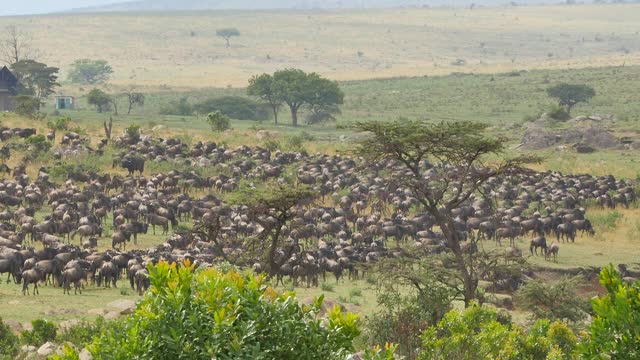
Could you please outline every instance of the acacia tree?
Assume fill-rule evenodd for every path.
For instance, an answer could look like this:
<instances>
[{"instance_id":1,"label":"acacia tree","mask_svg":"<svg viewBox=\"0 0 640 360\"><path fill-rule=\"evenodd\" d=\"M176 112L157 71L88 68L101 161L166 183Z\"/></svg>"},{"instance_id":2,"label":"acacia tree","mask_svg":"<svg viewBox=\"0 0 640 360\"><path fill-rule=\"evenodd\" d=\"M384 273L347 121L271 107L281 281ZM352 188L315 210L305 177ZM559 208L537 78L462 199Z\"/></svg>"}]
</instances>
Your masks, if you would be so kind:
<instances>
[{"instance_id":1,"label":"acacia tree","mask_svg":"<svg viewBox=\"0 0 640 360\"><path fill-rule=\"evenodd\" d=\"M569 115L575 105L581 102L587 102L596 95L595 90L590 86L583 84L572 84L562 83L547 89L547 94L551 97L558 99L559 106L566 106Z\"/></svg>"},{"instance_id":2,"label":"acacia tree","mask_svg":"<svg viewBox=\"0 0 640 360\"><path fill-rule=\"evenodd\" d=\"M268 104L271 108L274 116L275 124L278 124L278 113L283 101L276 91L275 84L273 76L265 73L265 74L253 76L249 81L249 85L247 88L247 94L251 96L256 96Z\"/></svg>"},{"instance_id":3,"label":"acacia tree","mask_svg":"<svg viewBox=\"0 0 640 360\"><path fill-rule=\"evenodd\" d=\"M130 90L122 93L127 98L128 104L127 114L130 114L131 111L134 106L144 106L145 99L145 95L141 93L137 92L136 92L132 89Z\"/></svg>"},{"instance_id":4,"label":"acacia tree","mask_svg":"<svg viewBox=\"0 0 640 360\"><path fill-rule=\"evenodd\" d=\"M223 38L226 42L226 48L230 48L230 38L236 36L240 36L240 32L238 29L234 28L224 28L216 30L216 35L219 37Z\"/></svg>"},{"instance_id":5,"label":"acacia tree","mask_svg":"<svg viewBox=\"0 0 640 360\"><path fill-rule=\"evenodd\" d=\"M54 93L55 93L55 88L61 86L57 83L59 67L50 67L43 63L37 62L33 60L21 60L11 65L11 69L18 79L19 85L18 92L19 94L35 96L39 98L44 98Z\"/></svg>"},{"instance_id":6,"label":"acacia tree","mask_svg":"<svg viewBox=\"0 0 640 360\"><path fill-rule=\"evenodd\" d=\"M478 261L485 261L466 255L461 246L463 235L457 231L452 211L467 202L470 198L481 194L482 187L488 180L501 175L512 175L529 172L523 165L540 160L535 156L523 156L491 163L485 160L486 155L499 154L504 150L506 139L485 136L486 124L471 122L445 122L433 124L417 120L389 122L360 122L350 127L355 130L369 135L361 140L355 152L371 164L391 162L397 164L396 169L388 177L388 184L403 187L411 192L413 196L433 218L443 234L452 253L456 271L456 279L461 283L462 297L466 306L470 305L475 298L480 277ZM440 162L436 165L428 166L430 161Z\"/></svg>"},{"instance_id":7,"label":"acacia tree","mask_svg":"<svg viewBox=\"0 0 640 360\"><path fill-rule=\"evenodd\" d=\"M231 204L248 206L249 212L249 217L260 225L263 230L253 239L249 239L250 243L246 247L257 249L259 257L262 257L267 267L267 273L273 276L290 257L297 248L297 244L287 244L284 250L284 256L277 256L277 250L283 245L282 236L282 230L295 217L294 207L311 203L315 197L315 193L307 187L294 186L290 184L272 183L266 183L255 188L241 187L231 200Z\"/></svg>"},{"instance_id":8,"label":"acacia tree","mask_svg":"<svg viewBox=\"0 0 640 360\"><path fill-rule=\"evenodd\" d=\"M112 97L103 91L99 89L92 89L87 95L87 103L96 107L96 110L100 113L106 112L111 110L111 106L115 103L112 98Z\"/></svg>"}]
</instances>

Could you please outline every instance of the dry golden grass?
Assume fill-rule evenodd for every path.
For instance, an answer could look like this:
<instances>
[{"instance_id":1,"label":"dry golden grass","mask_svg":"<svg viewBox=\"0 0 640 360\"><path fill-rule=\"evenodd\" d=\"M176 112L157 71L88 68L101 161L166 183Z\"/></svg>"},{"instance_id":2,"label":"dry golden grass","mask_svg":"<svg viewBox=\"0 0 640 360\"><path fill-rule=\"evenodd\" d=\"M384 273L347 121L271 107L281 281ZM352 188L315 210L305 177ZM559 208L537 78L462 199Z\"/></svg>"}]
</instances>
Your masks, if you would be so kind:
<instances>
[{"instance_id":1,"label":"dry golden grass","mask_svg":"<svg viewBox=\"0 0 640 360\"><path fill-rule=\"evenodd\" d=\"M334 11L187 12L172 14L163 13L62 15L0 18L0 26L14 24L33 34L35 46L43 52L45 61L66 73L69 64L79 58L104 58L114 66L113 85L137 84L159 88L245 86L248 78L257 73L292 67L319 72L337 80L378 78L382 77L444 74L452 72L503 72L515 69L584 67L628 64L640 64L640 39L636 22L640 15L640 5L636 4L615 5L554 6L477 9L414 9ZM215 37L216 28L236 26L243 35L232 40L232 47L226 50L223 40ZM450 65L457 59L466 59L466 66Z\"/></svg>"}]
</instances>

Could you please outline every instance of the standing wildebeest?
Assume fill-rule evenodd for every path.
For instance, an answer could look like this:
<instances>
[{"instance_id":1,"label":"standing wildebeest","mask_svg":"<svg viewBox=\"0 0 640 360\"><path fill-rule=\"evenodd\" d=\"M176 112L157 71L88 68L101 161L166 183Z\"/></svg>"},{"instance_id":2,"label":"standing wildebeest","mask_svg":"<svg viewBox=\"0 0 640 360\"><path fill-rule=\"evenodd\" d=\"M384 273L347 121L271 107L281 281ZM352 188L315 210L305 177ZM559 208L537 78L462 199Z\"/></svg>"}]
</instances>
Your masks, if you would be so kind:
<instances>
[{"instance_id":1,"label":"standing wildebeest","mask_svg":"<svg viewBox=\"0 0 640 360\"><path fill-rule=\"evenodd\" d=\"M114 248L115 250L116 245L121 246L125 249L126 249L126 242L129 242L131 237L131 233L124 231L123 231L117 230L119 231L115 231L112 235L112 248Z\"/></svg>"},{"instance_id":2,"label":"standing wildebeest","mask_svg":"<svg viewBox=\"0 0 640 360\"><path fill-rule=\"evenodd\" d=\"M83 225L79 226L76 230L71 233L71 239L74 239L76 234L80 234L80 241L82 244L83 237L97 235L101 237L102 236L102 232L103 230L101 226L97 224L90 224L88 225Z\"/></svg>"},{"instance_id":3,"label":"standing wildebeest","mask_svg":"<svg viewBox=\"0 0 640 360\"><path fill-rule=\"evenodd\" d=\"M539 255L537 253L538 248L541 248L541 255L546 253L547 247L546 240L544 236L539 236L541 237L536 237L535 239L531 240L530 247L530 251L531 255L533 255L535 251L535 255Z\"/></svg>"},{"instance_id":4,"label":"standing wildebeest","mask_svg":"<svg viewBox=\"0 0 640 360\"><path fill-rule=\"evenodd\" d=\"M168 226L169 220L165 217L159 215L153 214L151 214L147 216L147 222L152 225L153 233L155 236L155 226L157 225L162 226L163 230L163 235L169 234L168 233Z\"/></svg>"},{"instance_id":5,"label":"standing wildebeest","mask_svg":"<svg viewBox=\"0 0 640 360\"><path fill-rule=\"evenodd\" d=\"M575 242L576 230L572 223L567 222L559 225L556 228L556 237L557 241L569 241Z\"/></svg>"},{"instance_id":6,"label":"standing wildebeest","mask_svg":"<svg viewBox=\"0 0 640 360\"><path fill-rule=\"evenodd\" d=\"M10 282L10 278L13 277L14 283L19 283L20 279L21 271L17 259L13 258L9 258L7 259L0 259L0 274L8 273L7 282L8 283Z\"/></svg>"},{"instance_id":7,"label":"standing wildebeest","mask_svg":"<svg viewBox=\"0 0 640 360\"><path fill-rule=\"evenodd\" d=\"M42 273L36 268L31 269L22 272L23 290L22 289L23 295L29 294L28 285L33 283L34 285L33 295L39 294L38 287L38 282L43 280Z\"/></svg>"},{"instance_id":8,"label":"standing wildebeest","mask_svg":"<svg viewBox=\"0 0 640 360\"><path fill-rule=\"evenodd\" d=\"M580 230L582 235L586 232L590 235L595 235L595 231L592 226L591 222L587 219L583 219L581 220L576 220L572 221L572 224L575 230L574 231Z\"/></svg>"},{"instance_id":9,"label":"standing wildebeest","mask_svg":"<svg viewBox=\"0 0 640 360\"><path fill-rule=\"evenodd\" d=\"M148 224L134 221L129 223L123 224L119 226L118 225L118 230L133 235L134 243L135 244L137 244L137 235L140 234L147 234L148 228Z\"/></svg>"},{"instance_id":10,"label":"standing wildebeest","mask_svg":"<svg viewBox=\"0 0 640 360\"><path fill-rule=\"evenodd\" d=\"M107 261L100 267L96 282L98 286L102 286L104 281L104 287L110 288L112 283L114 288L118 288L117 287L116 283L120 274L119 268L111 261Z\"/></svg>"},{"instance_id":11,"label":"standing wildebeest","mask_svg":"<svg viewBox=\"0 0 640 360\"><path fill-rule=\"evenodd\" d=\"M80 267L73 267L63 271L61 275L61 281L63 289L63 293L70 295L71 284L74 283L74 294L77 294L78 289L82 295L82 286L81 281L87 279L87 272Z\"/></svg>"},{"instance_id":12,"label":"standing wildebeest","mask_svg":"<svg viewBox=\"0 0 640 360\"><path fill-rule=\"evenodd\" d=\"M552 256L554 262L557 262L557 257L559 250L559 244L553 243L548 247L548 248L546 252L545 253L545 260L549 260Z\"/></svg>"}]
</instances>

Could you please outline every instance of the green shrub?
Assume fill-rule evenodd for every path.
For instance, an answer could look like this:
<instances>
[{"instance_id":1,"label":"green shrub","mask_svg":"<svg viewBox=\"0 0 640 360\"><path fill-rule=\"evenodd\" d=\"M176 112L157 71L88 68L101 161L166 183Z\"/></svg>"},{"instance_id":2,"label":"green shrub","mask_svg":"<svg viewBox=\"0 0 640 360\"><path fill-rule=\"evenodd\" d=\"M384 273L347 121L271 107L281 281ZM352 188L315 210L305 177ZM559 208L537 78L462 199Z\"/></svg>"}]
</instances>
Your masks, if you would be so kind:
<instances>
[{"instance_id":1,"label":"green shrub","mask_svg":"<svg viewBox=\"0 0 640 360\"><path fill-rule=\"evenodd\" d=\"M52 145L48 140L43 134L36 134L38 135L33 135L29 137L25 140L25 143L33 147L34 152L37 153L45 152L51 149Z\"/></svg>"},{"instance_id":2,"label":"green shrub","mask_svg":"<svg viewBox=\"0 0 640 360\"><path fill-rule=\"evenodd\" d=\"M352 340L360 334L357 315L342 313L337 306L328 312L326 318L321 319L317 316L322 304L322 297L309 306L301 306L292 294L281 295L267 285L264 277L234 272L224 273L212 268L194 272L188 262L180 267L161 262L150 270L151 287L145 298L139 303L133 315L124 321L113 324L95 338L92 344L87 347L95 359L222 359L332 359L343 358L354 351ZM76 351L70 351L62 359L73 359Z\"/></svg>"},{"instance_id":3,"label":"green shrub","mask_svg":"<svg viewBox=\"0 0 640 360\"><path fill-rule=\"evenodd\" d=\"M321 290L323 291L330 292L334 292L335 288L333 285L326 282L323 282L321 285Z\"/></svg>"},{"instance_id":4,"label":"green shrub","mask_svg":"<svg viewBox=\"0 0 640 360\"><path fill-rule=\"evenodd\" d=\"M223 114L231 118L241 120L267 120L270 116L269 110L264 105L260 104L253 100L248 98L236 96L222 96L224 97L212 98L203 101L195 105L194 107L198 113L205 114L219 111Z\"/></svg>"},{"instance_id":5,"label":"green shrub","mask_svg":"<svg viewBox=\"0 0 640 360\"><path fill-rule=\"evenodd\" d=\"M532 312L535 318L540 319L561 320L566 320L574 323L582 320L587 317L588 307L588 302L580 297L577 292L577 288L580 277L565 277L557 281L553 282L541 281L530 281L519 289L517 293L517 304L523 308Z\"/></svg>"},{"instance_id":6,"label":"green shrub","mask_svg":"<svg viewBox=\"0 0 640 360\"><path fill-rule=\"evenodd\" d=\"M68 129L68 125L72 122L71 118L67 116L68 117L60 117L56 119L52 119L47 122L47 127L52 130L59 131L64 131Z\"/></svg>"},{"instance_id":7,"label":"green shrub","mask_svg":"<svg viewBox=\"0 0 640 360\"><path fill-rule=\"evenodd\" d=\"M213 131L220 132L230 129L230 121L229 117L219 111L215 111L217 112L209 113L207 117L207 121L211 127Z\"/></svg>"},{"instance_id":8,"label":"green shrub","mask_svg":"<svg viewBox=\"0 0 640 360\"><path fill-rule=\"evenodd\" d=\"M19 340L17 336L13 334L13 333L9 326L3 322L0 317L0 360L5 360L14 359L14 356L18 353L19 347Z\"/></svg>"},{"instance_id":9,"label":"green shrub","mask_svg":"<svg viewBox=\"0 0 640 360\"><path fill-rule=\"evenodd\" d=\"M194 111L193 107L188 101L185 96L177 101L171 101L167 104L161 106L160 111L159 111L161 115L170 115L185 116L189 116L193 115Z\"/></svg>"},{"instance_id":10,"label":"green shrub","mask_svg":"<svg viewBox=\"0 0 640 360\"><path fill-rule=\"evenodd\" d=\"M619 220L620 220L625 216L617 210L612 210L614 211L609 211L604 213L592 215L589 216L589 219L596 230L600 229L607 230L615 229Z\"/></svg>"},{"instance_id":11,"label":"green shrub","mask_svg":"<svg viewBox=\"0 0 640 360\"><path fill-rule=\"evenodd\" d=\"M32 345L38 347L42 345L47 342L53 341L56 339L57 331L57 326L53 323L42 319L38 319L31 322L33 329L31 330L23 330L20 334L21 340L23 344L28 345Z\"/></svg>"},{"instance_id":12,"label":"green shrub","mask_svg":"<svg viewBox=\"0 0 640 360\"><path fill-rule=\"evenodd\" d=\"M268 139L264 142L263 146L267 149L273 152L279 149L280 149L281 145L279 141L275 139Z\"/></svg>"},{"instance_id":13,"label":"green shrub","mask_svg":"<svg viewBox=\"0 0 640 360\"><path fill-rule=\"evenodd\" d=\"M361 297L362 295L362 290L358 288L354 288L349 291L350 297Z\"/></svg>"},{"instance_id":14,"label":"green shrub","mask_svg":"<svg viewBox=\"0 0 640 360\"><path fill-rule=\"evenodd\" d=\"M80 348L84 347L92 342L95 337L100 334L103 330L112 325L112 322L107 322L103 317L99 317L93 322L82 322L66 329L57 335L57 342L69 342Z\"/></svg>"},{"instance_id":15,"label":"green shrub","mask_svg":"<svg viewBox=\"0 0 640 360\"><path fill-rule=\"evenodd\" d=\"M139 139L140 137L140 126L136 124L132 124L125 128L125 132L128 137L132 139Z\"/></svg>"},{"instance_id":16,"label":"green shrub","mask_svg":"<svg viewBox=\"0 0 640 360\"><path fill-rule=\"evenodd\" d=\"M552 108L551 108L547 114L548 114L549 118L559 121L565 121L570 119L571 117L569 113L564 107L556 106Z\"/></svg>"}]
</instances>

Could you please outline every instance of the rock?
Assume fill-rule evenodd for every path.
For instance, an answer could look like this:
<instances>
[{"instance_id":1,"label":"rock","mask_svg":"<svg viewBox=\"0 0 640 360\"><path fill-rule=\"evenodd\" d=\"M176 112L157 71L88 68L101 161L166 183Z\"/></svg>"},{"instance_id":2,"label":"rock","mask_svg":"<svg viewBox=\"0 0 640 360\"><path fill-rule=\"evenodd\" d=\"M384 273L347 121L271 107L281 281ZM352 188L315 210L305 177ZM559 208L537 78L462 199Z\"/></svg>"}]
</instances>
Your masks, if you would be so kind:
<instances>
[{"instance_id":1,"label":"rock","mask_svg":"<svg viewBox=\"0 0 640 360\"><path fill-rule=\"evenodd\" d=\"M34 330L33 329L33 327L31 323L23 323L22 326L23 330L30 331Z\"/></svg>"},{"instance_id":2,"label":"rock","mask_svg":"<svg viewBox=\"0 0 640 360\"><path fill-rule=\"evenodd\" d=\"M133 314L133 308L127 308L125 309L124 309L120 311L120 315L128 315Z\"/></svg>"},{"instance_id":3,"label":"rock","mask_svg":"<svg viewBox=\"0 0 640 360\"><path fill-rule=\"evenodd\" d=\"M131 309L135 308L135 301L127 299L121 299L108 303L107 306L120 310L123 310L131 308Z\"/></svg>"},{"instance_id":4,"label":"rock","mask_svg":"<svg viewBox=\"0 0 640 360\"><path fill-rule=\"evenodd\" d=\"M586 116L582 115L577 117L573 120L578 121L584 121L588 119Z\"/></svg>"},{"instance_id":5,"label":"rock","mask_svg":"<svg viewBox=\"0 0 640 360\"><path fill-rule=\"evenodd\" d=\"M600 116L594 115L588 116L589 120L596 121L601 121L604 119Z\"/></svg>"},{"instance_id":6,"label":"rock","mask_svg":"<svg viewBox=\"0 0 640 360\"><path fill-rule=\"evenodd\" d=\"M23 330L23 328L22 324L17 321L13 320L4 320L4 323L9 326L9 327L13 332L18 333Z\"/></svg>"},{"instance_id":7,"label":"rock","mask_svg":"<svg viewBox=\"0 0 640 360\"><path fill-rule=\"evenodd\" d=\"M347 136L345 135L340 135L339 138L339 140L343 142L347 140Z\"/></svg>"},{"instance_id":8,"label":"rock","mask_svg":"<svg viewBox=\"0 0 640 360\"><path fill-rule=\"evenodd\" d=\"M86 312L89 314L94 315L98 315L102 316L106 314L107 312L106 310L102 309L91 309Z\"/></svg>"},{"instance_id":9,"label":"rock","mask_svg":"<svg viewBox=\"0 0 640 360\"><path fill-rule=\"evenodd\" d=\"M81 321L77 319L72 319L64 321L63 321L58 324L58 328L63 332L81 323Z\"/></svg>"},{"instance_id":10,"label":"rock","mask_svg":"<svg viewBox=\"0 0 640 360\"><path fill-rule=\"evenodd\" d=\"M79 359L82 360L92 360L93 358L90 352L85 348L83 348L83 349L79 354Z\"/></svg>"},{"instance_id":11,"label":"rock","mask_svg":"<svg viewBox=\"0 0 640 360\"><path fill-rule=\"evenodd\" d=\"M50 342L46 342L48 343L43 344L37 351L38 356L44 357L48 357L48 356L53 354L56 350L56 346L52 343Z\"/></svg>"},{"instance_id":12,"label":"rock","mask_svg":"<svg viewBox=\"0 0 640 360\"><path fill-rule=\"evenodd\" d=\"M21 352L26 353L35 352L37 350L35 346L27 345L23 345L21 348Z\"/></svg>"},{"instance_id":13,"label":"rock","mask_svg":"<svg viewBox=\"0 0 640 360\"><path fill-rule=\"evenodd\" d=\"M119 313L114 311L109 311L111 312L107 312L104 316L104 319L107 320L111 320L115 319L119 317Z\"/></svg>"}]
</instances>

